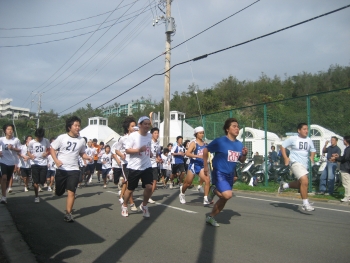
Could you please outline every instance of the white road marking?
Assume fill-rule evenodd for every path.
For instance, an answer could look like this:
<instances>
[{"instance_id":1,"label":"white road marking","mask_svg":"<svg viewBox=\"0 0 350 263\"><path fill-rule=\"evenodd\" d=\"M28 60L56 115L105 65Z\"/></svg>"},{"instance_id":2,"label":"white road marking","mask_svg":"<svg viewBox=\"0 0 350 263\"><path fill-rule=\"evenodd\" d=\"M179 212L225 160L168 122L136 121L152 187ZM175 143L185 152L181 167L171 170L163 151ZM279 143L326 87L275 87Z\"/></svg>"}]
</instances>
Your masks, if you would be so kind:
<instances>
[{"instance_id":1,"label":"white road marking","mask_svg":"<svg viewBox=\"0 0 350 263\"><path fill-rule=\"evenodd\" d=\"M196 214L197 212L189 210L176 207L160 203L156 202L154 204L163 206L171 208L177 210L193 214ZM110 191L106 191L106 192L118 195L118 193ZM140 198L135 199L137 200L141 200L141 201L144 199Z\"/></svg>"},{"instance_id":2,"label":"white road marking","mask_svg":"<svg viewBox=\"0 0 350 263\"><path fill-rule=\"evenodd\" d=\"M249 197L241 196L237 196L235 197L250 199L262 201L268 202L281 203L289 204L294 205L298 205L298 206L301 204L290 203L279 201L264 199ZM350 213L350 211L334 209L329 208L319 207L313 206L314 208L326 210L342 212L346 213Z\"/></svg>"}]
</instances>

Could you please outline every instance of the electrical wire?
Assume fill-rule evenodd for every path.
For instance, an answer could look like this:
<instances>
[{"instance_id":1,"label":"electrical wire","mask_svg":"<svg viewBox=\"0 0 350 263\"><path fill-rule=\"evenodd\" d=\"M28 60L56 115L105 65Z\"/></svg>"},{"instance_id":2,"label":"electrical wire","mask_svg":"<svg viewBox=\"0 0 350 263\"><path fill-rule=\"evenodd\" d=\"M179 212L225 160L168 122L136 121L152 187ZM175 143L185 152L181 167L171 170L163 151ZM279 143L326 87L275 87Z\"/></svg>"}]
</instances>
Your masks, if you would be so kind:
<instances>
[{"instance_id":1,"label":"electrical wire","mask_svg":"<svg viewBox=\"0 0 350 263\"><path fill-rule=\"evenodd\" d=\"M19 28L0 28L0 30L24 30L33 29L44 28L58 26L69 24L86 20L96 17L104 15L105 14L112 13L116 10L110 10L112 11L107 11L107 12L96 15L81 19L67 22L50 25L42 26L27 27ZM125 5L117 9L120 9L127 6L132 4L140 0L136 0L135 2L128 4Z\"/></svg>"}]
</instances>

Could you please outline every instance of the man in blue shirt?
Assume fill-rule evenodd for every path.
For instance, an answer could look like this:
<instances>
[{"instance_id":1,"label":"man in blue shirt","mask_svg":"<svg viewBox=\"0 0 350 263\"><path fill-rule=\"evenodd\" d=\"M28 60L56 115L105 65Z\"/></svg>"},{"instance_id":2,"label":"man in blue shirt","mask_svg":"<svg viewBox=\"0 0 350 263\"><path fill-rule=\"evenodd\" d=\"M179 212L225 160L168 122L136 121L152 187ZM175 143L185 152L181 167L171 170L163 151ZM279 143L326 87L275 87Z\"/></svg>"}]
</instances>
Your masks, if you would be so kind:
<instances>
[{"instance_id":1,"label":"man in blue shirt","mask_svg":"<svg viewBox=\"0 0 350 263\"><path fill-rule=\"evenodd\" d=\"M320 193L318 194L325 194L326 190L327 182L327 177L328 179L328 192L331 196L332 195L334 190L334 185L335 171L337 168L337 163L335 160L331 159L333 154L337 154L339 156L341 155L341 151L339 147L337 146L338 138L334 135L331 139L331 144L328 148L327 146L329 142L327 140L323 148L323 154L327 153L327 165L323 171L320 178L320 182L319 189Z\"/></svg>"},{"instance_id":2,"label":"man in blue shirt","mask_svg":"<svg viewBox=\"0 0 350 263\"><path fill-rule=\"evenodd\" d=\"M223 210L227 201L232 197L232 185L233 187L235 169L237 161L243 162L245 161L248 150L241 142L236 139L239 133L239 126L238 121L234 118L230 118L225 121L223 128L226 135L212 141L203 151L204 173L208 177L208 152L215 153L212 163L213 167L212 176L212 185L210 188L208 196L208 201L211 202L216 194L220 199L215 203L211 213L206 219L207 223L217 227L219 226L214 217Z\"/></svg>"}]
</instances>

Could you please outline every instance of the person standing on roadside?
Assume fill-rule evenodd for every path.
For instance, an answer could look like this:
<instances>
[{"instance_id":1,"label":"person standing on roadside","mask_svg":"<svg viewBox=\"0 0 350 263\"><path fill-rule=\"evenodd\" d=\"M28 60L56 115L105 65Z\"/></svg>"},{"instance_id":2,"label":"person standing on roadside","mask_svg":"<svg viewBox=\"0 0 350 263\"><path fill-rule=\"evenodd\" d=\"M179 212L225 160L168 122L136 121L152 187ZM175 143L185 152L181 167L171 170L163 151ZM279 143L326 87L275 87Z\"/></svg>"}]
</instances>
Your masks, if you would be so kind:
<instances>
[{"instance_id":1,"label":"person standing on roadside","mask_svg":"<svg viewBox=\"0 0 350 263\"><path fill-rule=\"evenodd\" d=\"M337 146L338 138L334 135L331 139L331 144L328 148L327 146L329 142L328 140L327 140L322 150L323 154L327 154L326 159L327 157L327 165L324 170L323 170L320 178L319 193L320 194L326 194L326 190L328 185L328 194L332 195L334 191L335 172L337 168L337 163L332 156L337 153L337 157L341 155L341 151L339 147Z\"/></svg>"}]
</instances>

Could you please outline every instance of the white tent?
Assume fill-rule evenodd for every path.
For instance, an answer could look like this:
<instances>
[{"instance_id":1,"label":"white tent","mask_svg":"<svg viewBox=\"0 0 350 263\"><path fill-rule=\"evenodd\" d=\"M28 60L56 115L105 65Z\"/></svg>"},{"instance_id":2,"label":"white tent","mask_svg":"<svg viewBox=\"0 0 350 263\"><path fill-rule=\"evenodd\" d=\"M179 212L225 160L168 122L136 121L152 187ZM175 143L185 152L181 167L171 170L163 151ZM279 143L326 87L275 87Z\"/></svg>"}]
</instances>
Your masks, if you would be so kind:
<instances>
[{"instance_id":1,"label":"white tent","mask_svg":"<svg viewBox=\"0 0 350 263\"><path fill-rule=\"evenodd\" d=\"M259 130L254 128L246 127L245 128L245 145L248 149L248 153L250 158L252 151L254 154L257 152L261 155L262 155L266 156L265 149L265 134L264 130ZM271 146L275 146L277 152L277 145L281 145L281 141L280 139L276 134L271 132L267 132L267 149L269 153ZM240 129L239 135L238 135L237 139L243 142L243 129Z\"/></svg>"},{"instance_id":2,"label":"white tent","mask_svg":"<svg viewBox=\"0 0 350 263\"><path fill-rule=\"evenodd\" d=\"M93 139L95 138L100 142L111 145L119 139L120 135L110 128L108 126L108 119L100 117L91 117L93 118L89 118L88 125L87 127L80 131L80 136L85 137L89 140L89 139Z\"/></svg>"},{"instance_id":3,"label":"white tent","mask_svg":"<svg viewBox=\"0 0 350 263\"><path fill-rule=\"evenodd\" d=\"M184 113L177 111L170 111L170 142L175 143L176 141L176 137L180 135L184 136L183 137L183 140L189 139L190 140L194 138L194 128L193 128L184 121L182 121L185 117L185 113ZM159 140L161 145L163 144L164 130L164 122L160 122L159 133Z\"/></svg>"}]
</instances>

